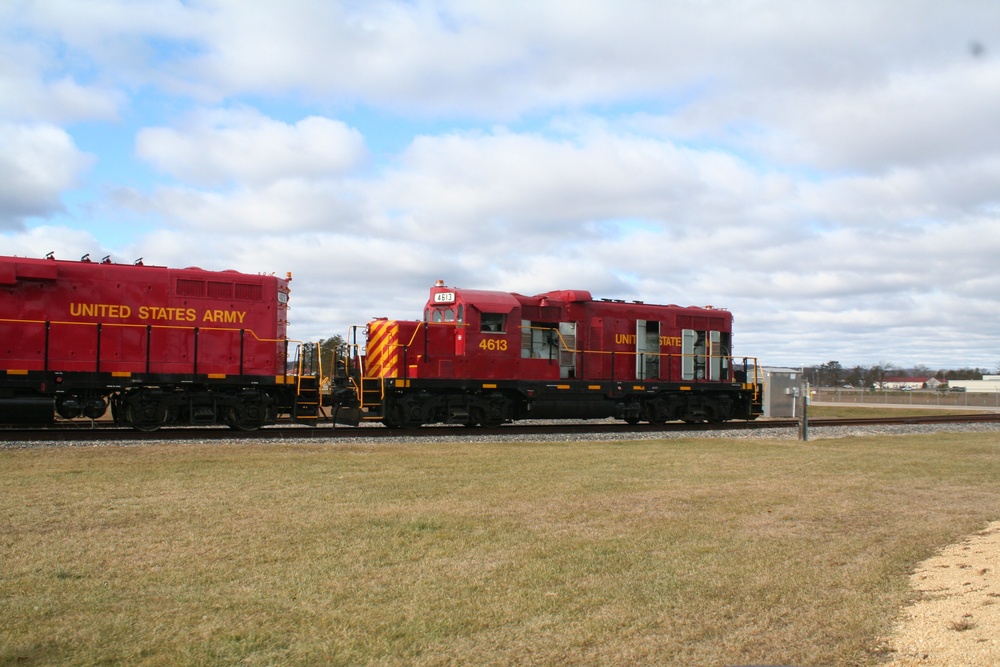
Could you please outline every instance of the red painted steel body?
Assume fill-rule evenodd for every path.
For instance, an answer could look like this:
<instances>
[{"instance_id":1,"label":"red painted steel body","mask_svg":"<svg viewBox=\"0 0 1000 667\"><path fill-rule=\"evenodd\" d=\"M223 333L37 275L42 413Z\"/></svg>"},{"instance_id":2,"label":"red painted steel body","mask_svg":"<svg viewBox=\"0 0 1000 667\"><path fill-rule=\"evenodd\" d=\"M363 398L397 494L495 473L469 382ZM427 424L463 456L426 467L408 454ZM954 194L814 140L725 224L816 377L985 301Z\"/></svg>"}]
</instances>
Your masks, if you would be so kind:
<instances>
[{"instance_id":1,"label":"red painted steel body","mask_svg":"<svg viewBox=\"0 0 1000 667\"><path fill-rule=\"evenodd\" d=\"M109 406L117 423L146 431L177 424L225 424L238 429L253 429L275 421L281 412L304 418L315 412L319 400L300 400L301 382L292 387L286 375L288 279L229 271L213 272L195 268L175 269L137 264L0 257L0 423L34 423L52 421L54 412L66 419L102 417Z\"/></svg>"},{"instance_id":2,"label":"red painted steel body","mask_svg":"<svg viewBox=\"0 0 1000 667\"><path fill-rule=\"evenodd\" d=\"M663 381L701 383L731 381L732 313L722 309L592 299L588 291L556 291L535 296L435 286L426 307L424 321L377 320L369 324L367 373L372 377L519 380L561 380Z\"/></svg>"},{"instance_id":3,"label":"red painted steel body","mask_svg":"<svg viewBox=\"0 0 1000 667\"><path fill-rule=\"evenodd\" d=\"M174 374L249 375L284 375L288 281L278 277L242 274L234 271L212 272L196 268L174 269L152 266L0 257L0 370Z\"/></svg>"},{"instance_id":4,"label":"red painted steel body","mask_svg":"<svg viewBox=\"0 0 1000 667\"><path fill-rule=\"evenodd\" d=\"M492 425L520 419L620 418L628 422L709 421L756 418L761 412L761 386L757 378L748 378L757 363L732 357L733 315L724 309L594 299L586 290L562 290L531 296L505 292L451 288L440 282L431 289L422 321L380 319L368 323L366 349L360 364L352 364L348 382L358 400L337 415L345 424L372 418L394 427L443 422Z\"/></svg>"}]
</instances>

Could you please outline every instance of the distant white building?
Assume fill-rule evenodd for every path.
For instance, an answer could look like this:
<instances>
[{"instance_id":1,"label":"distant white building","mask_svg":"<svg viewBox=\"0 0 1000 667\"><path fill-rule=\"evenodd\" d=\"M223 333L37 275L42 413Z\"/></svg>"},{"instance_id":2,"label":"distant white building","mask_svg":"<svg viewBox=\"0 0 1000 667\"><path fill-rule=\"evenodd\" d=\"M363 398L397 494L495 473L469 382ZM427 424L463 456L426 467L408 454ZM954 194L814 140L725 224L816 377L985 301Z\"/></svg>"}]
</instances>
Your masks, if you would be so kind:
<instances>
[{"instance_id":1,"label":"distant white building","mask_svg":"<svg viewBox=\"0 0 1000 667\"><path fill-rule=\"evenodd\" d=\"M876 383L876 388L880 389L913 390L928 388L930 381L934 379L930 377L891 377L883 379L882 383Z\"/></svg>"},{"instance_id":2,"label":"distant white building","mask_svg":"<svg viewBox=\"0 0 1000 667\"><path fill-rule=\"evenodd\" d=\"M953 380L949 381L949 388L954 390L956 389L968 392L991 393L996 393L1000 392L1000 375L984 375L982 380Z\"/></svg>"}]
</instances>

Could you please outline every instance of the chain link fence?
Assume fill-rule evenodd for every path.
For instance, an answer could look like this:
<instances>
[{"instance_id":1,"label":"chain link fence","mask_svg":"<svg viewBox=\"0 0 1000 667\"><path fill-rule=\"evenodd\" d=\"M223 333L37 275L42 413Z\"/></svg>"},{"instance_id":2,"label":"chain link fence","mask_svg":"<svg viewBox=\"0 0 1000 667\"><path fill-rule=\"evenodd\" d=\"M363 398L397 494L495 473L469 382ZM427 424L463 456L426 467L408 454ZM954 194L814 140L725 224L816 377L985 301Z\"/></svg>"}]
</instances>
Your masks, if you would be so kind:
<instances>
[{"instance_id":1,"label":"chain link fence","mask_svg":"<svg viewBox=\"0 0 1000 667\"><path fill-rule=\"evenodd\" d=\"M811 401L817 403L868 404L875 405L880 404L969 408L982 407L1000 409L1000 390L992 392L966 392L927 390L918 390L906 391L889 389L881 390L823 387L812 387L810 391Z\"/></svg>"}]
</instances>

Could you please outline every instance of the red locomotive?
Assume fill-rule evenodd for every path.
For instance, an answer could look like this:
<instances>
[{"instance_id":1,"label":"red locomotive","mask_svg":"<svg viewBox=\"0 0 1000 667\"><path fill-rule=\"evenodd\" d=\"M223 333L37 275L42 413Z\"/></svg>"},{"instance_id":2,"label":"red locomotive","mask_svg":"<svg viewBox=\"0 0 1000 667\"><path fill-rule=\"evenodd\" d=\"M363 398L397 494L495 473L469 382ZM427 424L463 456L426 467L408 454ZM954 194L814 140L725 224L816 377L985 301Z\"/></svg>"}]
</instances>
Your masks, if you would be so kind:
<instances>
[{"instance_id":1,"label":"red locomotive","mask_svg":"<svg viewBox=\"0 0 1000 667\"><path fill-rule=\"evenodd\" d=\"M755 418L761 414L760 384L748 378L749 359L735 360L731 353L733 316L727 310L594 299L587 291L554 291L530 297L513 293L450 288L440 281L431 289L422 321L374 320L367 325L365 351L356 340L345 360L336 419L344 424L376 419L391 427L408 427L428 423L454 423L492 426L516 419L618 418L630 423L681 420L689 422Z\"/></svg>"},{"instance_id":2,"label":"red locomotive","mask_svg":"<svg viewBox=\"0 0 1000 667\"><path fill-rule=\"evenodd\" d=\"M101 417L110 405L115 422L142 430L182 424L224 424L237 429L251 430L285 417L315 425L325 405L339 424L378 420L390 427L411 427L429 423L495 425L520 419L617 418L630 422L709 421L756 418L761 412L760 384L747 377L749 362L732 357L732 316L727 310L593 299L587 291L554 291L530 297L512 293L433 286L421 321L377 320L367 324L365 349L355 340L339 358L329 392L321 396L322 369L288 368L287 310L290 278L115 263L0 257L0 423L52 422L55 413L65 419Z\"/></svg>"},{"instance_id":3,"label":"red locomotive","mask_svg":"<svg viewBox=\"0 0 1000 667\"><path fill-rule=\"evenodd\" d=\"M0 422L11 423L52 421L54 411L65 418L102 416L110 403L116 422L149 431L167 424L225 424L245 430L274 422L279 413L311 402L302 400L286 372L288 279L226 271L221 272L111 263L108 257L101 261L58 261L50 257L44 260L0 256Z\"/></svg>"}]
</instances>

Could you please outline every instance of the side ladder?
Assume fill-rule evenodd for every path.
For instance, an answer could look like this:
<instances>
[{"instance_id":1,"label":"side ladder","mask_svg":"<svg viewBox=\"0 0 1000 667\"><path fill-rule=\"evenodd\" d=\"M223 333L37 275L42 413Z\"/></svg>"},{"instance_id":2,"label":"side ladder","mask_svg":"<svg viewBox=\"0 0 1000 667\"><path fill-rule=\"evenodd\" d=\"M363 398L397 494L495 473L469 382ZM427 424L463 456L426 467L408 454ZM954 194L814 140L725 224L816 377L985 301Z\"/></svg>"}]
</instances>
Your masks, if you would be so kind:
<instances>
[{"instance_id":1,"label":"side ladder","mask_svg":"<svg viewBox=\"0 0 1000 667\"><path fill-rule=\"evenodd\" d=\"M378 421L382 419L383 413L384 390L383 379L378 377L370 377L362 379L360 395L362 418L367 421Z\"/></svg>"},{"instance_id":2,"label":"side ladder","mask_svg":"<svg viewBox=\"0 0 1000 667\"><path fill-rule=\"evenodd\" d=\"M321 413L320 404L321 399L319 377L315 375L299 375L297 379L295 403L293 407L292 418L296 422L313 426L317 424Z\"/></svg>"}]
</instances>

